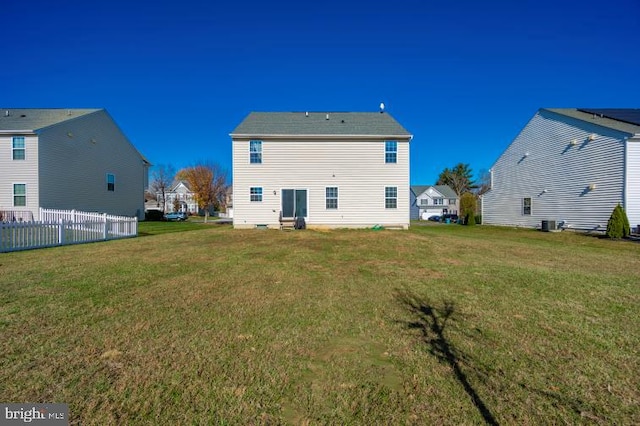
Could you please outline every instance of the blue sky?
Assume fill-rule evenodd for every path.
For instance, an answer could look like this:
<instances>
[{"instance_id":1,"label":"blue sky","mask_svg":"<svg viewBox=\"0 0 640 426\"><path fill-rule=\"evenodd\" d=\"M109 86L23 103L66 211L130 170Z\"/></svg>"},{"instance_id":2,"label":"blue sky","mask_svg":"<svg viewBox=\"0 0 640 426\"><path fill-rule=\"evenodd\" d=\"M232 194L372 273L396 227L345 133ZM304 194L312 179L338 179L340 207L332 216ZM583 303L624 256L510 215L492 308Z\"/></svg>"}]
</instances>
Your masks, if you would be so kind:
<instances>
[{"instance_id":1,"label":"blue sky","mask_svg":"<svg viewBox=\"0 0 640 426\"><path fill-rule=\"evenodd\" d=\"M490 167L539 107L640 107L640 4L639 0L584 1L451 1L411 0L350 2L346 0L296 1L119 1L100 2L68 0L49 1L7 0L0 9L3 30L2 65L0 69L0 107L106 108L136 147L154 164L172 164L176 169L209 159L231 171L231 132L250 111L376 111L379 103L415 136L411 145L411 184L433 184L444 168L467 162L475 173Z\"/></svg>"}]
</instances>

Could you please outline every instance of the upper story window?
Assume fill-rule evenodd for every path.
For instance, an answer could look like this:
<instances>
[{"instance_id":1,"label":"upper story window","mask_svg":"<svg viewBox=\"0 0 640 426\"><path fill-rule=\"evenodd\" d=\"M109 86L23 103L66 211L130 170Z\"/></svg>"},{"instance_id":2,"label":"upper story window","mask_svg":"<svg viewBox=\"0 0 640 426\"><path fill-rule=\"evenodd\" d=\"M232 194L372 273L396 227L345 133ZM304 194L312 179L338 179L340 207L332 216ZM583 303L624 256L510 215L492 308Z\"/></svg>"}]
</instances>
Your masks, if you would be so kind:
<instances>
[{"instance_id":1,"label":"upper story window","mask_svg":"<svg viewBox=\"0 0 640 426\"><path fill-rule=\"evenodd\" d=\"M523 198L523 215L531 215L532 205L532 199L527 197L528 198Z\"/></svg>"},{"instance_id":2,"label":"upper story window","mask_svg":"<svg viewBox=\"0 0 640 426\"><path fill-rule=\"evenodd\" d=\"M326 209L337 209L338 207L338 188L336 187L326 187Z\"/></svg>"},{"instance_id":3,"label":"upper story window","mask_svg":"<svg viewBox=\"0 0 640 426\"><path fill-rule=\"evenodd\" d=\"M250 164L262 164L262 141L258 140L252 140L249 142L250 160Z\"/></svg>"},{"instance_id":4,"label":"upper story window","mask_svg":"<svg viewBox=\"0 0 640 426\"><path fill-rule=\"evenodd\" d=\"M19 137L13 137L13 160L24 160L25 158L25 138L21 136Z\"/></svg>"},{"instance_id":5,"label":"upper story window","mask_svg":"<svg viewBox=\"0 0 640 426\"><path fill-rule=\"evenodd\" d=\"M428 199L421 199L420 202L420 204L424 206L428 205Z\"/></svg>"},{"instance_id":6,"label":"upper story window","mask_svg":"<svg viewBox=\"0 0 640 426\"><path fill-rule=\"evenodd\" d=\"M385 163L397 163L397 142L395 141L386 141L385 144Z\"/></svg>"},{"instance_id":7,"label":"upper story window","mask_svg":"<svg viewBox=\"0 0 640 426\"><path fill-rule=\"evenodd\" d=\"M13 184L13 207L22 207L26 206L26 184Z\"/></svg>"},{"instance_id":8,"label":"upper story window","mask_svg":"<svg viewBox=\"0 0 640 426\"><path fill-rule=\"evenodd\" d=\"M432 204L437 205L444 205L444 200L441 198L434 198L433 201L434 203Z\"/></svg>"},{"instance_id":9,"label":"upper story window","mask_svg":"<svg viewBox=\"0 0 640 426\"><path fill-rule=\"evenodd\" d=\"M110 173L109 172L106 176L107 186L107 190L112 192L115 191L115 175Z\"/></svg>"},{"instance_id":10,"label":"upper story window","mask_svg":"<svg viewBox=\"0 0 640 426\"><path fill-rule=\"evenodd\" d=\"M251 187L250 190L250 201L253 202L262 202L263 191L263 187Z\"/></svg>"},{"instance_id":11,"label":"upper story window","mask_svg":"<svg viewBox=\"0 0 640 426\"><path fill-rule=\"evenodd\" d=\"M393 209L397 208L397 187L385 187L385 208L390 209L388 208L393 208Z\"/></svg>"}]
</instances>

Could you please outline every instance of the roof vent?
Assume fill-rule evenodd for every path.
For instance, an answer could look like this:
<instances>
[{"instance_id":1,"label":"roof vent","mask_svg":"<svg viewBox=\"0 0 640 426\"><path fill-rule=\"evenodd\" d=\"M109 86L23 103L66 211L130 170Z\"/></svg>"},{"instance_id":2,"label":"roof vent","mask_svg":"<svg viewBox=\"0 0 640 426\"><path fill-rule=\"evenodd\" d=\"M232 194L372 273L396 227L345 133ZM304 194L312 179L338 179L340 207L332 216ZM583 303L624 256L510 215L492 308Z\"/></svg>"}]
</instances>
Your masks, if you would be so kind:
<instances>
[{"instance_id":1,"label":"roof vent","mask_svg":"<svg viewBox=\"0 0 640 426\"><path fill-rule=\"evenodd\" d=\"M326 114L326 120L329 120L329 114Z\"/></svg>"},{"instance_id":2,"label":"roof vent","mask_svg":"<svg viewBox=\"0 0 640 426\"><path fill-rule=\"evenodd\" d=\"M305 112L305 117L308 117L309 115L309 113L307 112Z\"/></svg>"},{"instance_id":3,"label":"roof vent","mask_svg":"<svg viewBox=\"0 0 640 426\"><path fill-rule=\"evenodd\" d=\"M380 113L383 113L384 111L385 106L384 103L381 102L379 106L380 110Z\"/></svg>"},{"instance_id":4,"label":"roof vent","mask_svg":"<svg viewBox=\"0 0 640 426\"><path fill-rule=\"evenodd\" d=\"M6 110L4 115L5 117L9 117L10 114L8 110Z\"/></svg>"}]
</instances>

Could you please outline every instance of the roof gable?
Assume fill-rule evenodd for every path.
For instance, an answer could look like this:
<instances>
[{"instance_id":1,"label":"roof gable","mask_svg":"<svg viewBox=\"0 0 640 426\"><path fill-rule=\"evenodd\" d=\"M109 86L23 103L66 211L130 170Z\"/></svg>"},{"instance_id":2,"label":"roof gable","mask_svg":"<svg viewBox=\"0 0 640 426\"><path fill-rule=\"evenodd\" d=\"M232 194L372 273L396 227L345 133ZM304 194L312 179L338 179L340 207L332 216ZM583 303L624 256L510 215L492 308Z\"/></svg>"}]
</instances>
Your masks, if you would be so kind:
<instances>
[{"instance_id":1,"label":"roof gable","mask_svg":"<svg viewBox=\"0 0 640 426\"><path fill-rule=\"evenodd\" d=\"M388 113L370 112L252 112L241 122L231 134L231 136L282 136L286 135L315 136L360 136L411 137L410 133L403 127Z\"/></svg>"},{"instance_id":2,"label":"roof gable","mask_svg":"<svg viewBox=\"0 0 640 426\"><path fill-rule=\"evenodd\" d=\"M28 108L24 109L8 108L0 108L0 131L24 130L35 131L89 114L102 110L100 109L44 109Z\"/></svg>"},{"instance_id":3,"label":"roof gable","mask_svg":"<svg viewBox=\"0 0 640 426\"><path fill-rule=\"evenodd\" d=\"M431 193L427 194L431 197L436 196L436 197L441 196L444 198L454 199L458 197L452 189L447 185L414 185L416 186L411 186L411 190L417 198L418 197L431 189Z\"/></svg>"}]
</instances>

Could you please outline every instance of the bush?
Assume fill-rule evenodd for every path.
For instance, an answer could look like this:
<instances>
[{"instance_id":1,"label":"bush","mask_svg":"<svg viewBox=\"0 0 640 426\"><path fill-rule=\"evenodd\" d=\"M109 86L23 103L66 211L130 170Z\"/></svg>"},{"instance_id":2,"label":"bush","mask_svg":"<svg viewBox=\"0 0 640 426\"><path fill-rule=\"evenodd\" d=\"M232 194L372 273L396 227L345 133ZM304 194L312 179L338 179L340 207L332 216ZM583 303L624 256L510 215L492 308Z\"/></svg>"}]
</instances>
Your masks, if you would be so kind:
<instances>
[{"instance_id":1,"label":"bush","mask_svg":"<svg viewBox=\"0 0 640 426\"><path fill-rule=\"evenodd\" d=\"M626 214L624 210L620 204L617 204L612 213L607 225L606 235L610 238L623 238L629 236L630 232L630 225Z\"/></svg>"},{"instance_id":2,"label":"bush","mask_svg":"<svg viewBox=\"0 0 640 426\"><path fill-rule=\"evenodd\" d=\"M475 217L475 223L478 224L482 224L482 215L480 214L476 214Z\"/></svg>"},{"instance_id":3,"label":"bush","mask_svg":"<svg viewBox=\"0 0 640 426\"><path fill-rule=\"evenodd\" d=\"M467 213L464 220L465 225L471 226L476 224L475 215L472 213Z\"/></svg>"},{"instance_id":4,"label":"bush","mask_svg":"<svg viewBox=\"0 0 640 426\"><path fill-rule=\"evenodd\" d=\"M465 192L460 198L460 214L461 218L464 218L466 224L466 216L470 213L473 217L476 212L476 196L469 192Z\"/></svg>"},{"instance_id":5,"label":"bush","mask_svg":"<svg viewBox=\"0 0 640 426\"><path fill-rule=\"evenodd\" d=\"M162 221L163 219L163 212L159 210L149 210L145 211L145 220L148 221Z\"/></svg>"}]
</instances>

